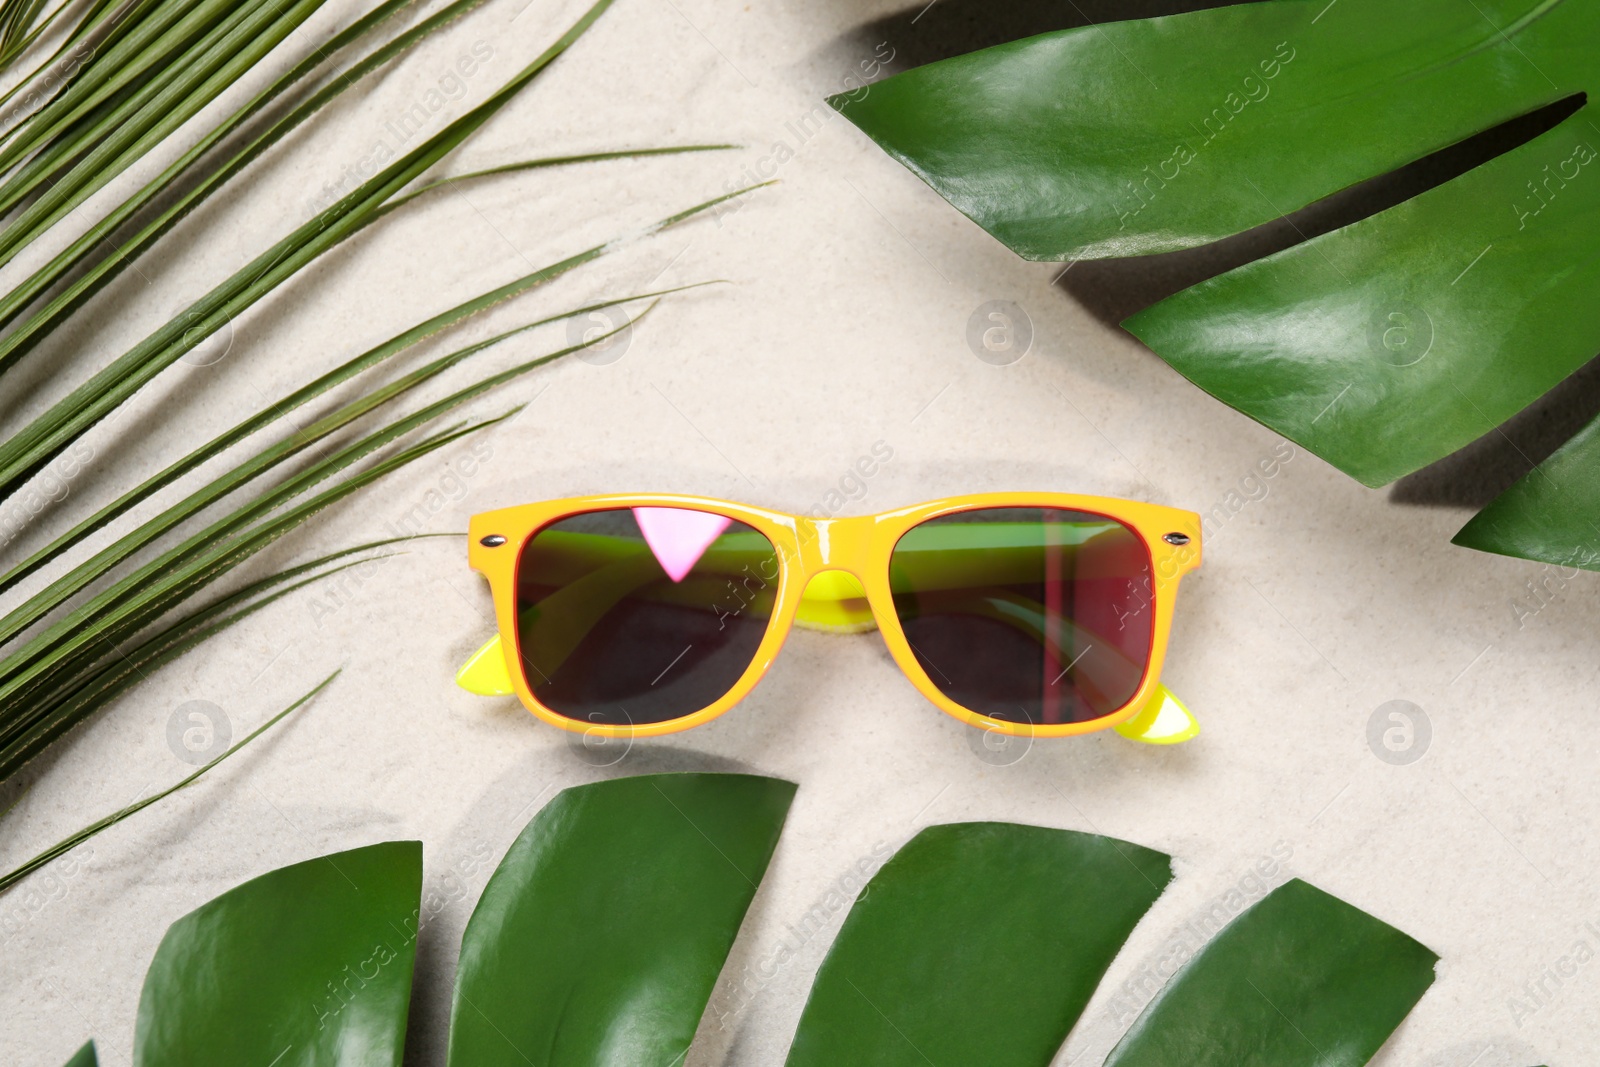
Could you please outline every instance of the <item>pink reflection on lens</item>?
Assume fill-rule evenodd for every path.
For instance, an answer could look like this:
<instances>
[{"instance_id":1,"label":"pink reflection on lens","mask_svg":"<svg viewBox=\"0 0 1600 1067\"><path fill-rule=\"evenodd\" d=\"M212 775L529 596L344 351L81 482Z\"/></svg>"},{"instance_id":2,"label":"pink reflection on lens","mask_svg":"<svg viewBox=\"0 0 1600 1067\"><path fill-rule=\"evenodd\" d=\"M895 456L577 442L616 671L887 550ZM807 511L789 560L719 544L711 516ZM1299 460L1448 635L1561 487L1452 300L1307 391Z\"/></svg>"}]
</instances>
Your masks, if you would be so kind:
<instances>
[{"instance_id":1,"label":"pink reflection on lens","mask_svg":"<svg viewBox=\"0 0 1600 1067\"><path fill-rule=\"evenodd\" d=\"M730 518L710 513L683 509L655 507L634 507L632 511L644 539L662 568L674 583L681 582L712 544L732 522Z\"/></svg>"}]
</instances>

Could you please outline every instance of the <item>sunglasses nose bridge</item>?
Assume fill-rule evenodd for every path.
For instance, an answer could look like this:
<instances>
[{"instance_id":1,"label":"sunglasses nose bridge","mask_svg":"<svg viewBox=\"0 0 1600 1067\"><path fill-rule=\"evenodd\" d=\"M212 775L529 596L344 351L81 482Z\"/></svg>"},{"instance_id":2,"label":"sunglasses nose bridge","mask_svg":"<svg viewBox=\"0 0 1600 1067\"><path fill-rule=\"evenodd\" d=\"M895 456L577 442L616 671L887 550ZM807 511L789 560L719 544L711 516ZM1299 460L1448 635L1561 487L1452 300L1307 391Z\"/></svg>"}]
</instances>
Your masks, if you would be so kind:
<instances>
[{"instance_id":1,"label":"sunglasses nose bridge","mask_svg":"<svg viewBox=\"0 0 1600 1067\"><path fill-rule=\"evenodd\" d=\"M842 519L824 519L802 518L797 527L801 567L808 576L826 570L843 570L861 577L859 571L867 557L871 527L870 517L855 517Z\"/></svg>"}]
</instances>

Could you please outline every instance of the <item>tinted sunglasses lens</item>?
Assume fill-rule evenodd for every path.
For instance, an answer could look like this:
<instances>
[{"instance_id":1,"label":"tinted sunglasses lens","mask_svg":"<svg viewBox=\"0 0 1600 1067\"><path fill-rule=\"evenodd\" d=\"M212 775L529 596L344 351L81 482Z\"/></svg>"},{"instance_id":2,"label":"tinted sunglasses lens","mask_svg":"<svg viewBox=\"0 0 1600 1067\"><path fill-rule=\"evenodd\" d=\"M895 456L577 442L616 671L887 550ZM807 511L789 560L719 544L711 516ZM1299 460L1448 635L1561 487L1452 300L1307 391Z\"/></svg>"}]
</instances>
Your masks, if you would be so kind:
<instances>
[{"instance_id":1,"label":"tinted sunglasses lens","mask_svg":"<svg viewBox=\"0 0 1600 1067\"><path fill-rule=\"evenodd\" d=\"M1154 623L1150 554L1140 536L1120 522L1101 515L1061 509L981 509L941 517L916 526L899 539L891 558L890 577L896 613L915 655L933 685L962 707L997 720L1044 725L1088 722L1122 710L1134 696L1148 667Z\"/></svg>"},{"instance_id":2,"label":"tinted sunglasses lens","mask_svg":"<svg viewBox=\"0 0 1600 1067\"><path fill-rule=\"evenodd\" d=\"M779 570L776 552L765 536L743 523L709 512L670 508L632 508L589 512L567 517L541 529L522 546L517 569L518 657L531 692L550 711L585 723L618 725L658 723L698 713L728 692L748 668L769 625Z\"/></svg>"}]
</instances>

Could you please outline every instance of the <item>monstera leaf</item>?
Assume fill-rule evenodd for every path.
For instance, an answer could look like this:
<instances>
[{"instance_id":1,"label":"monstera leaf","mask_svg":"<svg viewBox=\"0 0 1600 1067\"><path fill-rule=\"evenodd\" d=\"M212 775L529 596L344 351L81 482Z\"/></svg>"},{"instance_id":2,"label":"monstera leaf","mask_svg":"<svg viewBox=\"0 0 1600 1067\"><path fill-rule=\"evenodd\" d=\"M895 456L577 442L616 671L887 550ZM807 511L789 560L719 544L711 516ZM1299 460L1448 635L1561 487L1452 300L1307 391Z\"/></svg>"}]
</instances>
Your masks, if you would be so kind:
<instances>
[{"instance_id":1,"label":"monstera leaf","mask_svg":"<svg viewBox=\"0 0 1600 1067\"><path fill-rule=\"evenodd\" d=\"M1162 990L1107 1060L1104 1067L1149 1067L1177 1062L1203 1067L1355 1067L1368 1062L1432 983L1437 956L1418 942L1361 911L1301 881L1291 879L1224 928Z\"/></svg>"},{"instance_id":2,"label":"monstera leaf","mask_svg":"<svg viewBox=\"0 0 1600 1067\"><path fill-rule=\"evenodd\" d=\"M1127 937L1172 878L1169 856L1095 835L1009 824L976 823L930 827L917 835L878 872L853 908L818 974L787 1061L789 1067L825 1067L845 1063L925 1067L924 1049L953 1064L1040 1065L1049 1063Z\"/></svg>"},{"instance_id":3,"label":"monstera leaf","mask_svg":"<svg viewBox=\"0 0 1600 1067\"><path fill-rule=\"evenodd\" d=\"M796 787L790 782L744 775L670 774L635 777L570 789L551 802L519 837L485 889L464 936L452 1015L449 1064L464 1067L576 1067L682 1063L743 919L773 853Z\"/></svg>"},{"instance_id":4,"label":"monstera leaf","mask_svg":"<svg viewBox=\"0 0 1600 1067\"><path fill-rule=\"evenodd\" d=\"M98 1067L98 1061L93 1042L88 1042L69 1061L64 1067Z\"/></svg>"},{"instance_id":5,"label":"monstera leaf","mask_svg":"<svg viewBox=\"0 0 1600 1067\"><path fill-rule=\"evenodd\" d=\"M870 881L821 967L787 1062L789 1067L866 1062L887 1067L980 1063L988 1067L1043 1067L1050 1063L1119 948L1171 877L1167 857L1128 843L1093 835L1005 824L931 826L911 841ZM1367 1062L1431 984L1436 956L1409 936L1297 879L1282 886L1242 913L1174 975L1107 1060L1104 1067L1356 1067Z\"/></svg>"},{"instance_id":6,"label":"monstera leaf","mask_svg":"<svg viewBox=\"0 0 1600 1067\"><path fill-rule=\"evenodd\" d=\"M780 835L796 787L782 780L734 774L661 774L576 786L557 795L522 832L490 879L466 928L456 978L448 1063L476 1067L633 1067L681 1064ZM1169 856L1099 835L1003 823L929 826L895 854L862 890L820 970L788 1056L789 1067L844 1064L1047 1067L1130 934L1172 879ZM276 1067L372 1067L401 1064L416 942L432 911L421 898L421 849L416 842L387 842L296 864L248 882L177 921L160 944L141 998L133 1061L137 1067L269 1062ZM1379 1048L1432 982L1435 955L1408 936L1303 882L1290 881L1246 908L1202 948L1183 937L1187 958L1106 1061L1106 1067L1183 1063L1209 1067L1359 1067ZM94 1049L87 1044L67 1067L93 1067Z\"/></svg>"},{"instance_id":7,"label":"monstera leaf","mask_svg":"<svg viewBox=\"0 0 1600 1067\"><path fill-rule=\"evenodd\" d=\"M477 1067L580 1067L681 1062L778 839L795 787L777 779L731 774L662 774L578 786L559 793L522 832L490 879L465 931L456 983L449 1062ZM155 954L141 996L133 1062L136 1067L215 1067L220 1064L270 1063L275 1067L399 1067L402 1059L417 939L434 909L423 907L421 845L402 841L374 845L285 867L232 890L174 923ZM69 1067L94 1063L92 1048L85 1046Z\"/></svg>"},{"instance_id":8,"label":"monstera leaf","mask_svg":"<svg viewBox=\"0 0 1600 1067\"><path fill-rule=\"evenodd\" d=\"M219 1064L277 1060L281 1064L338 1063L347 1050L360 1049L363 1063L401 1063L416 946L417 904L421 889L421 844L401 841L369 846L296 864L247 882L181 918L168 930L149 969L140 1002L134 1052L135 1064Z\"/></svg>"},{"instance_id":9,"label":"monstera leaf","mask_svg":"<svg viewBox=\"0 0 1600 1067\"><path fill-rule=\"evenodd\" d=\"M1515 118L1567 99L1571 114L1539 137L1408 201L1192 287L1134 316L1126 326L1194 383L1371 486L1386 484L1493 432L1600 352L1600 105L1577 106L1600 82L1600 7L1561 0L1423 0L1399 6L1376 0L1269 0L1231 7L1058 31L917 68L832 101L857 126L967 215L1026 259L1055 260L1132 256L1194 247L1255 227ZM1592 424L1507 490L1457 535L1458 545L1600 570L1600 425Z\"/></svg>"}]
</instances>

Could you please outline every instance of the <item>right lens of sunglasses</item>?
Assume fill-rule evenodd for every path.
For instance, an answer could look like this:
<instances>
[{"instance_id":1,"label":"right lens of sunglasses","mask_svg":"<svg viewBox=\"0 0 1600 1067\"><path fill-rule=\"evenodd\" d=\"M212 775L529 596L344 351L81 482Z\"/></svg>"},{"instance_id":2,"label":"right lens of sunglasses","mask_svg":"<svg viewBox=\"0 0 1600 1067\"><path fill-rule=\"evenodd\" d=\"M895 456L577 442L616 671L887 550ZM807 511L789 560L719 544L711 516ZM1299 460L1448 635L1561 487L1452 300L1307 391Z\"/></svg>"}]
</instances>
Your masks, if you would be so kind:
<instances>
[{"instance_id":1,"label":"right lens of sunglasses","mask_svg":"<svg viewBox=\"0 0 1600 1067\"><path fill-rule=\"evenodd\" d=\"M767 630L776 596L779 568L776 550L764 535L744 523L710 512L675 508L643 507L592 511L566 517L535 532L522 547L517 564L517 656L532 694L551 712L588 724L639 725L684 718L708 707L732 689L750 665Z\"/></svg>"},{"instance_id":2,"label":"right lens of sunglasses","mask_svg":"<svg viewBox=\"0 0 1600 1067\"><path fill-rule=\"evenodd\" d=\"M976 509L939 517L914 527L899 540L891 556L890 581L896 613L908 643L931 683L959 706L996 720L1037 725L1080 723L1102 718L1125 708L1138 689L1148 667L1155 622L1150 552L1137 532L1108 516L1063 509Z\"/></svg>"}]
</instances>

